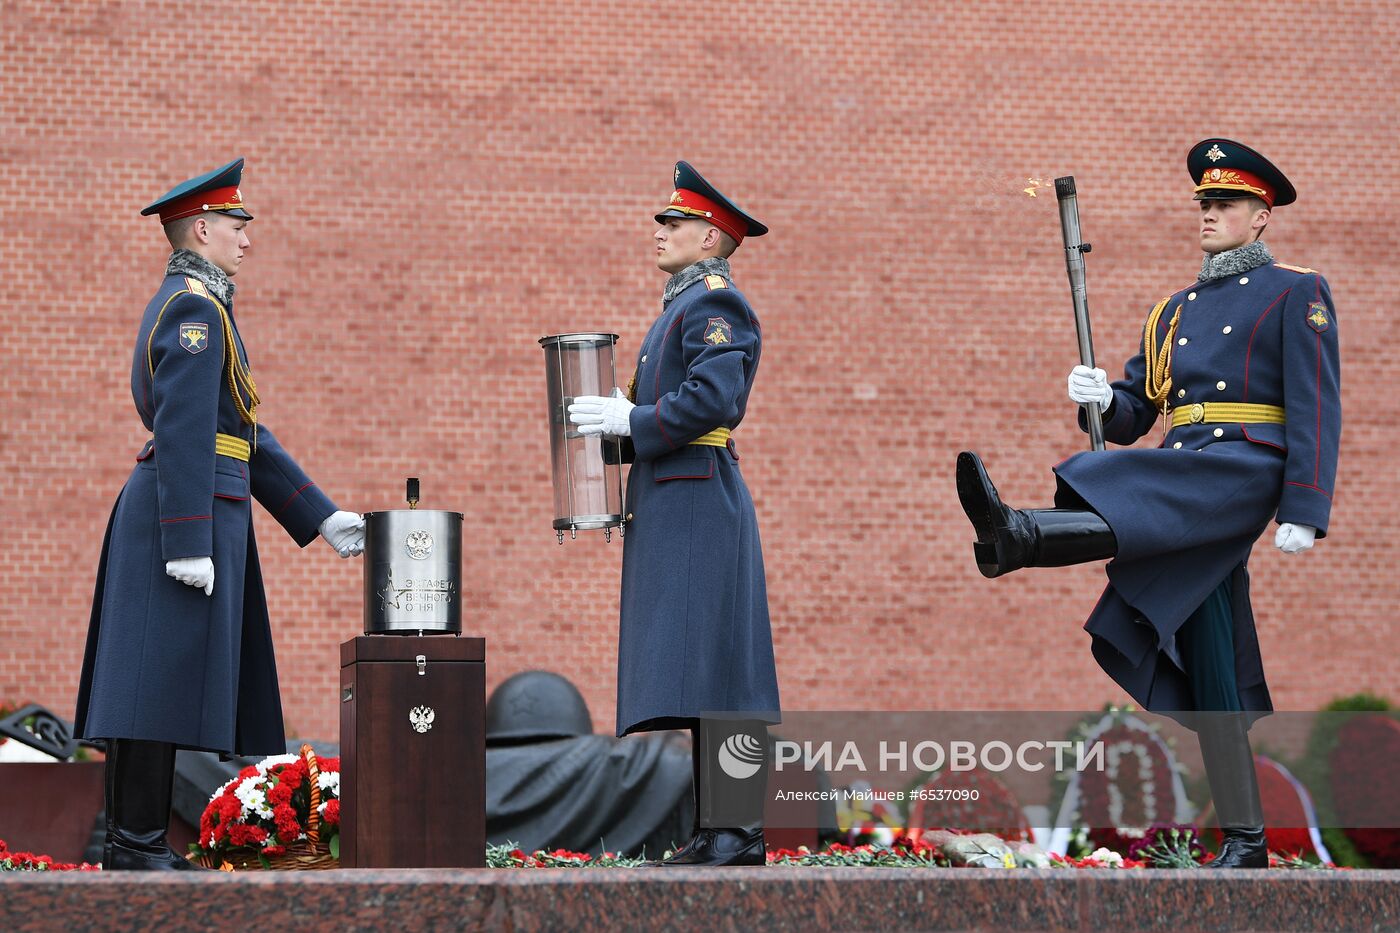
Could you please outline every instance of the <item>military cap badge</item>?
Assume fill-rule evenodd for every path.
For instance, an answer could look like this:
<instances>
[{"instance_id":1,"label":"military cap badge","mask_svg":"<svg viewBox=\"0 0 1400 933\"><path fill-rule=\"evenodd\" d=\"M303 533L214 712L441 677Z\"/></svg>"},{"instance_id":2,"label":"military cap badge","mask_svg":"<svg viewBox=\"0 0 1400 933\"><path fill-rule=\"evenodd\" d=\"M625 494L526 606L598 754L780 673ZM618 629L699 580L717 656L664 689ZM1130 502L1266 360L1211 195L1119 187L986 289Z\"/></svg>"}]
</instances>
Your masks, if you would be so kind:
<instances>
[{"instance_id":1,"label":"military cap badge","mask_svg":"<svg viewBox=\"0 0 1400 933\"><path fill-rule=\"evenodd\" d=\"M1203 140L1192 147L1187 157L1187 166L1195 185L1195 199L1230 199L1251 196L1260 198L1271 208L1293 203L1296 199L1295 188L1275 165L1255 150L1232 140L1211 138Z\"/></svg>"},{"instance_id":2,"label":"military cap badge","mask_svg":"<svg viewBox=\"0 0 1400 933\"><path fill-rule=\"evenodd\" d=\"M704 338L706 343L716 346L732 342L732 327L724 317L712 317L708 319Z\"/></svg>"},{"instance_id":3,"label":"military cap badge","mask_svg":"<svg viewBox=\"0 0 1400 933\"><path fill-rule=\"evenodd\" d=\"M180 345L192 354L196 354L203 351L207 347L208 333L208 325L204 323L182 323L179 328L180 340Z\"/></svg>"},{"instance_id":4,"label":"military cap badge","mask_svg":"<svg viewBox=\"0 0 1400 933\"><path fill-rule=\"evenodd\" d=\"M224 166L181 183L141 211L142 216L158 214L162 224L210 211L250 220L254 217L248 211L242 197L240 184L244 163L244 158L238 158Z\"/></svg>"},{"instance_id":5,"label":"military cap badge","mask_svg":"<svg viewBox=\"0 0 1400 933\"><path fill-rule=\"evenodd\" d=\"M674 188L666 208L654 215L657 223L665 223L667 218L703 218L716 226L739 243L745 238L766 235L768 228L739 207L730 199L721 193L686 162L680 160L673 171Z\"/></svg>"},{"instance_id":6,"label":"military cap badge","mask_svg":"<svg viewBox=\"0 0 1400 933\"><path fill-rule=\"evenodd\" d=\"M1328 329L1330 323L1326 313L1326 307L1324 302L1316 301L1310 304L1307 319L1310 326L1316 331L1320 333Z\"/></svg>"}]
</instances>

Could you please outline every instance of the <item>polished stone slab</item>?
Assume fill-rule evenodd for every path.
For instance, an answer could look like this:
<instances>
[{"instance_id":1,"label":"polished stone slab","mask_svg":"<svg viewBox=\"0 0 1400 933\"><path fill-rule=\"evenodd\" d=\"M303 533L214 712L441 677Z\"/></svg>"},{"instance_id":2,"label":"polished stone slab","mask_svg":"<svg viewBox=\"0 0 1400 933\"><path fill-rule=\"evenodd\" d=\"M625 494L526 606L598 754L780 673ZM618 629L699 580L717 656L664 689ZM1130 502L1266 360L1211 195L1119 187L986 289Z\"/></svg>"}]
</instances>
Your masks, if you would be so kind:
<instances>
[{"instance_id":1,"label":"polished stone slab","mask_svg":"<svg viewBox=\"0 0 1400 933\"><path fill-rule=\"evenodd\" d=\"M706 930L807 931L837 929L1080 931L1254 931L1309 930L1371 931L1400 929L1400 872L1243 871L1239 872L820 868L772 867L719 869L385 870L226 874L0 874L0 930L22 933L60 929L253 929L255 925L298 930L539 930L578 929L649 930L693 926Z\"/></svg>"}]
</instances>

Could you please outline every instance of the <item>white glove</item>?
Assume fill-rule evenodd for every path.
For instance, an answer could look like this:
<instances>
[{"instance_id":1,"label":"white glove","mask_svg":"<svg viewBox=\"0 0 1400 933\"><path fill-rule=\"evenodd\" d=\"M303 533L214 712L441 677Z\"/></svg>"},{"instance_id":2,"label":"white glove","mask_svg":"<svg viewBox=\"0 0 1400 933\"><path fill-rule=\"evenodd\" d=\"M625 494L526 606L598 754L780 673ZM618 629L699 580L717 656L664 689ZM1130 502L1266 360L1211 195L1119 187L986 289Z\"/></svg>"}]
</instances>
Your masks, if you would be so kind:
<instances>
[{"instance_id":1,"label":"white glove","mask_svg":"<svg viewBox=\"0 0 1400 933\"><path fill-rule=\"evenodd\" d=\"M1076 365L1068 376L1068 395L1071 401L1081 404L1098 403L1102 412L1107 409L1113 401L1114 396L1105 370Z\"/></svg>"},{"instance_id":2,"label":"white glove","mask_svg":"<svg viewBox=\"0 0 1400 933\"><path fill-rule=\"evenodd\" d=\"M1289 523L1282 523L1278 528L1275 539L1275 545L1286 554L1294 554L1313 548L1317 530L1311 526Z\"/></svg>"},{"instance_id":3,"label":"white glove","mask_svg":"<svg viewBox=\"0 0 1400 933\"><path fill-rule=\"evenodd\" d=\"M616 437L630 437L630 414L635 405L627 399L620 389L615 388L612 397L588 396L578 396L568 407L570 421L579 426L579 433L586 435L605 434Z\"/></svg>"},{"instance_id":4,"label":"white glove","mask_svg":"<svg viewBox=\"0 0 1400 933\"><path fill-rule=\"evenodd\" d=\"M207 556L176 559L166 562L166 574L184 584L203 589L207 596L212 596L215 574L212 558Z\"/></svg>"},{"instance_id":5,"label":"white glove","mask_svg":"<svg viewBox=\"0 0 1400 933\"><path fill-rule=\"evenodd\" d=\"M336 551L343 559L363 553L365 541L365 522L362 516L356 513L345 511L336 511L323 521L318 532Z\"/></svg>"}]
</instances>

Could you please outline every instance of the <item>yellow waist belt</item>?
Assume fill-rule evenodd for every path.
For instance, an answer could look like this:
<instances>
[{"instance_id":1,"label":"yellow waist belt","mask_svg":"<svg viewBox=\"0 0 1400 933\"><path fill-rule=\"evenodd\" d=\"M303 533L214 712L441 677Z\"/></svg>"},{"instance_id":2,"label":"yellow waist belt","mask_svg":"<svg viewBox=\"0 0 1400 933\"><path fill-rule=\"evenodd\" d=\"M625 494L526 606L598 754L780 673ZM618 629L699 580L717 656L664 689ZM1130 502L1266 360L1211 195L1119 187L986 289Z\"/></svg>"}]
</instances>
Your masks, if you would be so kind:
<instances>
[{"instance_id":1,"label":"yellow waist belt","mask_svg":"<svg viewBox=\"0 0 1400 933\"><path fill-rule=\"evenodd\" d=\"M1267 423L1282 424L1286 422L1284 408L1276 405L1244 403L1196 403L1191 405L1174 409L1171 415L1171 428L1178 428L1189 424L1212 423Z\"/></svg>"},{"instance_id":2,"label":"yellow waist belt","mask_svg":"<svg viewBox=\"0 0 1400 933\"><path fill-rule=\"evenodd\" d=\"M250 443L245 439L222 433L216 433L215 444L215 451L217 455L229 456L245 462L250 460L251 450Z\"/></svg>"},{"instance_id":3,"label":"yellow waist belt","mask_svg":"<svg viewBox=\"0 0 1400 933\"><path fill-rule=\"evenodd\" d=\"M731 436L731 432L729 428L720 427L691 442L691 445L722 447L727 447Z\"/></svg>"}]
</instances>

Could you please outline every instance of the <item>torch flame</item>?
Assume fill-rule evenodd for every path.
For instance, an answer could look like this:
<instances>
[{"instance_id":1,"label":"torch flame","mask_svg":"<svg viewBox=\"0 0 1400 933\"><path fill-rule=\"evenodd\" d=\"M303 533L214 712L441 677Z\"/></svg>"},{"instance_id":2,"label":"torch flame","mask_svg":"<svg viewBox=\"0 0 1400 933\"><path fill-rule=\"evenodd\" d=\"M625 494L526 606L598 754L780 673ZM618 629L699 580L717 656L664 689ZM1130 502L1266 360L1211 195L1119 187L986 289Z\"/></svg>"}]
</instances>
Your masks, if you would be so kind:
<instances>
[{"instance_id":1,"label":"torch flame","mask_svg":"<svg viewBox=\"0 0 1400 933\"><path fill-rule=\"evenodd\" d=\"M1030 197L1035 198L1039 189L1044 188L1048 190L1053 189L1053 181L1049 181L1036 177L1027 178L1028 187L1021 190Z\"/></svg>"}]
</instances>

